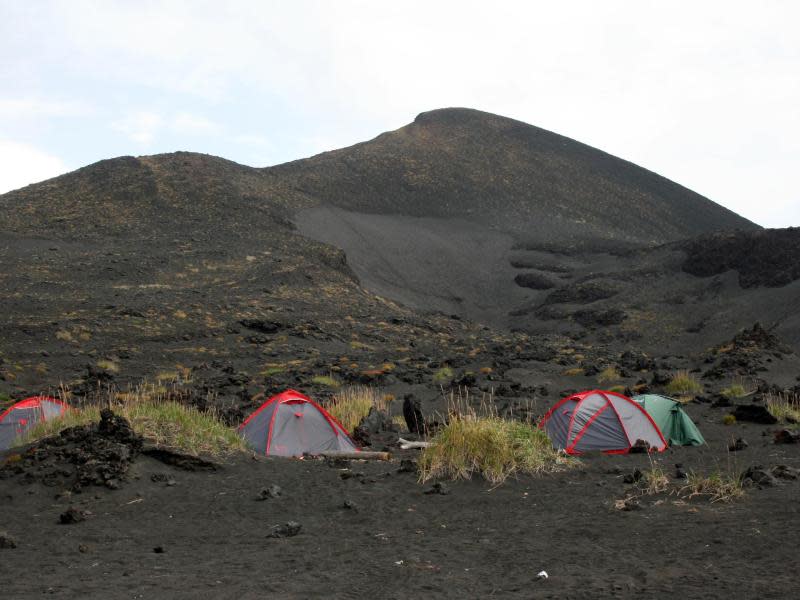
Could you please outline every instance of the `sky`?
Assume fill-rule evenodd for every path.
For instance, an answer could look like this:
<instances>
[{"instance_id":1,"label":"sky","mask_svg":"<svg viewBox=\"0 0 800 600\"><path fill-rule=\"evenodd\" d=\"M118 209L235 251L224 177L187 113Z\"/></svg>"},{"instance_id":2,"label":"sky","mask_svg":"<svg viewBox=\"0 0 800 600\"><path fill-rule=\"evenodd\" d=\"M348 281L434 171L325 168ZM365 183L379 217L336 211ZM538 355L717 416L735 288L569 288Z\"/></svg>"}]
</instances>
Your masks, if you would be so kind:
<instances>
[{"instance_id":1,"label":"sky","mask_svg":"<svg viewBox=\"0 0 800 600\"><path fill-rule=\"evenodd\" d=\"M411 122L419 112L450 106L470 107L518 119L567 136L643 166L704 195L765 227L800 226L800 3L793 1L547 1L310 1L92 1L0 0L0 194L106 158L186 150L204 152L260 168L364 141Z\"/></svg>"}]
</instances>

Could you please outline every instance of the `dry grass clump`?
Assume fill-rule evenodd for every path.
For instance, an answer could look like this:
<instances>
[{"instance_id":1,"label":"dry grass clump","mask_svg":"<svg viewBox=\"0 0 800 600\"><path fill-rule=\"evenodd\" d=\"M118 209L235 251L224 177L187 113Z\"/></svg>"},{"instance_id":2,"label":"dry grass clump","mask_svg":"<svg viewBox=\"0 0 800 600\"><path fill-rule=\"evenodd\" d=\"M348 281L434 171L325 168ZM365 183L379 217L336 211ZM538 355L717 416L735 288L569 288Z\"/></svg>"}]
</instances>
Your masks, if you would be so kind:
<instances>
[{"instance_id":1,"label":"dry grass clump","mask_svg":"<svg viewBox=\"0 0 800 600\"><path fill-rule=\"evenodd\" d=\"M565 376L573 377L574 376L579 376L584 374L584 369L581 367L575 367L565 370L562 374Z\"/></svg>"},{"instance_id":2,"label":"dry grass clump","mask_svg":"<svg viewBox=\"0 0 800 600\"><path fill-rule=\"evenodd\" d=\"M600 383L613 382L619 381L621 377L620 373L614 366L609 366L600 372L597 377L597 381Z\"/></svg>"},{"instance_id":3,"label":"dry grass clump","mask_svg":"<svg viewBox=\"0 0 800 600\"><path fill-rule=\"evenodd\" d=\"M793 394L767 394L765 398L767 409L780 423L787 423L796 424L800 423L800 396Z\"/></svg>"},{"instance_id":4,"label":"dry grass clump","mask_svg":"<svg viewBox=\"0 0 800 600\"><path fill-rule=\"evenodd\" d=\"M668 395L675 396L682 400L688 399L693 395L702 391L702 386L696 378L690 372L685 371L678 371L664 389Z\"/></svg>"},{"instance_id":5,"label":"dry grass clump","mask_svg":"<svg viewBox=\"0 0 800 600\"><path fill-rule=\"evenodd\" d=\"M520 473L532 474L557 471L577 462L556 451L546 433L531 423L504 419L490 411L482 416L471 410L450 413L448 423L435 434L429 447L423 449L418 462L421 483L435 478L468 479L477 472L492 484L500 484L510 476Z\"/></svg>"},{"instance_id":6,"label":"dry grass clump","mask_svg":"<svg viewBox=\"0 0 800 600\"><path fill-rule=\"evenodd\" d=\"M326 408L343 426L348 432L352 432L360 423L363 418L369 414L370 409L374 407L379 411L388 413L393 396L386 394L382 394L377 390L368 386L348 386L337 391L332 400Z\"/></svg>"},{"instance_id":7,"label":"dry grass clump","mask_svg":"<svg viewBox=\"0 0 800 600\"><path fill-rule=\"evenodd\" d=\"M686 484L677 491L678 495L686 499L690 499L699 496L707 498L711 503L732 501L744 495L743 483L740 477L720 472L716 472L706 476L695 473L689 473Z\"/></svg>"},{"instance_id":8,"label":"dry grass clump","mask_svg":"<svg viewBox=\"0 0 800 600\"><path fill-rule=\"evenodd\" d=\"M755 387L752 384L748 385L744 378L736 378L729 387L723 389L720 393L724 396L730 399L742 398L751 394L755 391Z\"/></svg>"},{"instance_id":9,"label":"dry grass clump","mask_svg":"<svg viewBox=\"0 0 800 600\"><path fill-rule=\"evenodd\" d=\"M640 489L643 495L654 495L668 491L670 484L670 480L662 467L652 464L650 469L643 471L639 484Z\"/></svg>"},{"instance_id":10,"label":"dry grass clump","mask_svg":"<svg viewBox=\"0 0 800 600\"><path fill-rule=\"evenodd\" d=\"M341 386L341 383L336 379L330 375L326 376L319 375L312 377L311 382L314 384L333 388L337 388Z\"/></svg>"},{"instance_id":11,"label":"dry grass clump","mask_svg":"<svg viewBox=\"0 0 800 600\"><path fill-rule=\"evenodd\" d=\"M729 472L717 471L709 475L703 475L693 472L688 473L684 483L673 483L661 466L656 464L651 459L651 467L643 471L631 493L623 499L615 501L615 508L622 510L628 510L631 505L638 505L638 497L665 494L676 496L682 500L690 500L697 497L702 497L712 503L733 501L744 495L742 478Z\"/></svg>"},{"instance_id":12,"label":"dry grass clump","mask_svg":"<svg viewBox=\"0 0 800 600\"><path fill-rule=\"evenodd\" d=\"M135 432L154 444L188 454L218 457L246 450L246 444L234 429L226 426L210 411L200 411L195 408L179 402L180 396L174 389L162 392L163 387L144 384L124 393L116 393L109 389L97 403L69 409L62 417L38 424L25 437L22 443L27 443L56 434L67 428L99 421L101 408L107 407L128 420Z\"/></svg>"}]
</instances>

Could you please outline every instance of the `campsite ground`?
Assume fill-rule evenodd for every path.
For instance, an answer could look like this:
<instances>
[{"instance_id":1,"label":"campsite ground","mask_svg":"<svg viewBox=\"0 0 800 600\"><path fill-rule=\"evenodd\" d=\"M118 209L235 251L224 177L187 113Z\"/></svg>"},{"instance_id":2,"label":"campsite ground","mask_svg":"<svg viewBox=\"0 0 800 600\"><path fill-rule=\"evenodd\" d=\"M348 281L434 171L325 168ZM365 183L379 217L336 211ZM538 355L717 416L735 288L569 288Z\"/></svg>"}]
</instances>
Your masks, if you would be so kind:
<instances>
[{"instance_id":1,"label":"campsite ground","mask_svg":"<svg viewBox=\"0 0 800 600\"><path fill-rule=\"evenodd\" d=\"M399 472L398 455L393 462L352 462L347 465L328 465L325 461L238 458L223 464L214 472L180 470L144 456L133 463L129 481L117 490L85 488L83 493L64 498L62 490L16 477L0 480L0 528L16 538L17 548L2 551L3 597L196 598L202 595L217 598L366 598L479 597L520 598L653 597L671 593L696 598L742 597L787 598L796 587L795 542L800 496L800 481L782 481L776 486L749 489L742 500L712 504L701 498L682 500L674 495L644 496L638 510L620 511L613 504L631 491L622 478L636 468L650 469L649 457L641 455L584 457L581 467L545 477L521 477L494 488L481 480L447 483L449 494L426 494L432 485L418 483L414 473ZM708 439L708 447L671 449L653 459L671 475L677 462L689 471L739 473L752 464L800 466L800 446L773 444L769 426L752 424L721 425L719 409L693 404L687 408ZM268 539L273 526L296 520L303 528L294 538ZM84 522L59 525L59 516L69 505L91 513ZM258 502L259 491L275 483L282 488L282 496ZM726 450L732 437L745 437L750 446L733 454ZM548 571L548 580L536 581L540 570Z\"/></svg>"}]
</instances>

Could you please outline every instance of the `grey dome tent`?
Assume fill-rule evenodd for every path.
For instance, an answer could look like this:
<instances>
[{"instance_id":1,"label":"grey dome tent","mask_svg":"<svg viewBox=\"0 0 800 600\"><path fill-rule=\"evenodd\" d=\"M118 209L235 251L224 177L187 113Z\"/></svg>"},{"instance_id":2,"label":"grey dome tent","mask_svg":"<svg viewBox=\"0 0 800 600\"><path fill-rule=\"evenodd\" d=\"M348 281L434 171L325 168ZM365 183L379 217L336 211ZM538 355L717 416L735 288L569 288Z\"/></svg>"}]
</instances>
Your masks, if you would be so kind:
<instances>
[{"instance_id":1,"label":"grey dome tent","mask_svg":"<svg viewBox=\"0 0 800 600\"><path fill-rule=\"evenodd\" d=\"M67 410L67 405L56 399L44 396L36 396L25 399L14 404L0 414L0 451L10 448L21 438L37 424L49 420L59 417Z\"/></svg>"},{"instance_id":2,"label":"grey dome tent","mask_svg":"<svg viewBox=\"0 0 800 600\"><path fill-rule=\"evenodd\" d=\"M660 430L649 414L637 403L625 396L609 391L593 390L571 395L561 400L552 407L540 422L539 427L545 430L556 448L565 450L569 454L579 454L591 451L599 451L609 454L618 454L627 453L634 447L643 443L651 450L662 451L666 449L667 444Z\"/></svg>"},{"instance_id":3,"label":"grey dome tent","mask_svg":"<svg viewBox=\"0 0 800 600\"><path fill-rule=\"evenodd\" d=\"M260 454L282 456L301 456L307 453L312 455L328 451L342 451L351 452L359 450L342 425L322 407L306 396L294 390L288 390L269 399L245 420L239 428L239 432L251 448Z\"/></svg>"},{"instance_id":4,"label":"grey dome tent","mask_svg":"<svg viewBox=\"0 0 800 600\"><path fill-rule=\"evenodd\" d=\"M665 396L653 394L636 395L632 399L642 406L650 415L659 427L665 437L671 445L700 445L705 444L705 440L695 424L683 409L678 401Z\"/></svg>"}]
</instances>

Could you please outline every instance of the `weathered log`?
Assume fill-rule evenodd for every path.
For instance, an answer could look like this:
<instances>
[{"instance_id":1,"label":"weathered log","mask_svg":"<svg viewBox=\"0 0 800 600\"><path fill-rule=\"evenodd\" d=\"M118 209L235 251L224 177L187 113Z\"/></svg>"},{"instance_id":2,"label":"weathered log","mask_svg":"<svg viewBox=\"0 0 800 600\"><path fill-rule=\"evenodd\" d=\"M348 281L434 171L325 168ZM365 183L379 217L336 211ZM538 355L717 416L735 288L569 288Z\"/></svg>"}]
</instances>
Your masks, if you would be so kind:
<instances>
[{"instance_id":1,"label":"weathered log","mask_svg":"<svg viewBox=\"0 0 800 600\"><path fill-rule=\"evenodd\" d=\"M405 450L415 448L420 449L429 447L431 444L431 442L423 441L412 441L399 438L400 448Z\"/></svg>"},{"instance_id":2,"label":"weathered log","mask_svg":"<svg viewBox=\"0 0 800 600\"><path fill-rule=\"evenodd\" d=\"M385 460L387 461L391 459L391 453L387 452L371 451L325 451L319 453L319 456L334 458L339 458L360 460Z\"/></svg>"}]
</instances>

